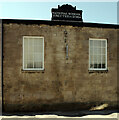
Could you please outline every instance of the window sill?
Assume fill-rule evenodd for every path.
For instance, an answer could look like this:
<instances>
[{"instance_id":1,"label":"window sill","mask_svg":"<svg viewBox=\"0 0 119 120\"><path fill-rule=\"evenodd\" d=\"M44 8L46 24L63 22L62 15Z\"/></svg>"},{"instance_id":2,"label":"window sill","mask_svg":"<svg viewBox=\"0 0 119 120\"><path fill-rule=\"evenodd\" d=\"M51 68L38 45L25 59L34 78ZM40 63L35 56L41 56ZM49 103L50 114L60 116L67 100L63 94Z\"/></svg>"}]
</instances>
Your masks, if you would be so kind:
<instances>
[{"instance_id":1,"label":"window sill","mask_svg":"<svg viewBox=\"0 0 119 120\"><path fill-rule=\"evenodd\" d=\"M107 73L108 72L108 68L107 70L88 70L89 73Z\"/></svg>"},{"instance_id":2,"label":"window sill","mask_svg":"<svg viewBox=\"0 0 119 120\"><path fill-rule=\"evenodd\" d=\"M27 70L21 69L21 72L24 73L44 73L45 69L41 70Z\"/></svg>"}]
</instances>

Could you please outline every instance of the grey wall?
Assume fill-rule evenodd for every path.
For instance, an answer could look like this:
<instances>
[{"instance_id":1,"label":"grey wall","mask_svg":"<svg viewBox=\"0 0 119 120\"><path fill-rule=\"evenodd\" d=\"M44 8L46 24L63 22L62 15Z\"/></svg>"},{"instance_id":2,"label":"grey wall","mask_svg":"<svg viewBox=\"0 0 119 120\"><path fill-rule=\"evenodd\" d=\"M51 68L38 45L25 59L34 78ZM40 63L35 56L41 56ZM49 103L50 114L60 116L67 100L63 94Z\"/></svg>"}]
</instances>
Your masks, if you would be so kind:
<instances>
[{"instance_id":1,"label":"grey wall","mask_svg":"<svg viewBox=\"0 0 119 120\"><path fill-rule=\"evenodd\" d=\"M8 24L4 24L4 40L3 53L4 57L3 64L3 77L4 85L3 89L4 101L4 110L13 112L14 111L34 111L57 110L69 110L90 109L91 107L105 103L108 104L109 108L115 108L117 105L117 30L110 28L100 28L84 27L60 26L59 25L51 26L43 24L41 25L33 25L17 24L12 23ZM45 69L44 71L22 71L22 59L23 55L22 50L23 43L22 45L23 36L43 36L45 41L45 59L44 63ZM92 72L88 71L89 57L89 38L106 38L108 41L107 55L107 59L108 71L99 72ZM69 58L67 61L66 58L65 47L66 45L64 41L64 30L66 30L68 34L67 35L67 42L69 46Z\"/></svg>"}]
</instances>

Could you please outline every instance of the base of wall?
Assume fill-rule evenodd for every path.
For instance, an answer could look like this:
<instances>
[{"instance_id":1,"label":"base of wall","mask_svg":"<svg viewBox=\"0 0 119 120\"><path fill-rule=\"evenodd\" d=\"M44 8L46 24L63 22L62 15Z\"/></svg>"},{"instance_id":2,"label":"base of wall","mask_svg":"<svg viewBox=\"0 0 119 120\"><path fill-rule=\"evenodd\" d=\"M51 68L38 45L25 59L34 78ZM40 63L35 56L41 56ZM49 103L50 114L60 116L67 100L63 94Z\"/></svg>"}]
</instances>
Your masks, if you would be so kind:
<instances>
[{"instance_id":1,"label":"base of wall","mask_svg":"<svg viewBox=\"0 0 119 120\"><path fill-rule=\"evenodd\" d=\"M119 108L119 105L118 107L117 102L93 102L87 103L89 102L83 103L79 103L80 102L76 103L65 103L49 104L36 104L32 103L28 104L4 104L4 107L3 112L13 112L11 113L18 112L43 112L58 111L72 111L87 110L93 111L94 110L114 110Z\"/></svg>"}]
</instances>

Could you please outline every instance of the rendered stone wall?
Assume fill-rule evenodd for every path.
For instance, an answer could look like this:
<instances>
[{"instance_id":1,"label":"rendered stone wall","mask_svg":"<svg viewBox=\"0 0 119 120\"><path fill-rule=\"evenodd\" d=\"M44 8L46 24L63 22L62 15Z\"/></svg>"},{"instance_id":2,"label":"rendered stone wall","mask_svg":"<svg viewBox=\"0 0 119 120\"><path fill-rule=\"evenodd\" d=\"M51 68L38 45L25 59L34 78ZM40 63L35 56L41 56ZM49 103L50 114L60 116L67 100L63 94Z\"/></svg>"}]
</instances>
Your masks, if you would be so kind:
<instances>
[{"instance_id":1,"label":"rendered stone wall","mask_svg":"<svg viewBox=\"0 0 119 120\"><path fill-rule=\"evenodd\" d=\"M2 63L1 65L2 61L2 20L0 18L0 116L2 113Z\"/></svg>"},{"instance_id":2,"label":"rendered stone wall","mask_svg":"<svg viewBox=\"0 0 119 120\"><path fill-rule=\"evenodd\" d=\"M68 110L72 110L89 109L94 106L106 103L108 104L110 109L115 108L117 104L117 30L112 28L99 28L85 27L61 26L57 25L51 26L43 24L41 25L29 25L21 24L12 23L8 24L4 24L3 53L4 57L3 62L3 77L4 85L3 89L4 103L4 111L8 111L12 112L19 111L35 111ZM45 51L44 49L45 54L44 63L45 71L22 71L23 45L23 36L43 36L45 41L44 45ZM89 38L105 38L108 40L107 47L107 61L108 71L100 72L91 72L88 70L89 60ZM64 33L65 29L67 32L67 41L69 48L69 58L70 59L66 60L66 44L64 38Z\"/></svg>"}]
</instances>

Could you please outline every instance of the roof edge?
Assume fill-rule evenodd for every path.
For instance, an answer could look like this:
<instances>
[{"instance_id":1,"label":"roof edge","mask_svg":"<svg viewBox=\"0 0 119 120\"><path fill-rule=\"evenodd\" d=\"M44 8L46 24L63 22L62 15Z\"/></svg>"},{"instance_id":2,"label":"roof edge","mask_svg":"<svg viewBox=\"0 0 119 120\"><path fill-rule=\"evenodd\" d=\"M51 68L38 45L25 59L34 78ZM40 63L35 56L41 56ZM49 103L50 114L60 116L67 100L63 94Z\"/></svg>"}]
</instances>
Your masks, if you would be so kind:
<instances>
[{"instance_id":1,"label":"roof edge","mask_svg":"<svg viewBox=\"0 0 119 120\"><path fill-rule=\"evenodd\" d=\"M68 25L72 26L85 27L94 27L109 28L119 28L119 25L117 24L112 24L98 23L83 22L79 21L66 21L60 20L62 21L56 20L58 21L52 20L54 21L50 20L37 20L23 19L2 19L2 23L5 24L3 23L9 24L10 23L25 24L43 24L52 25L50 26L55 25Z\"/></svg>"}]
</instances>

